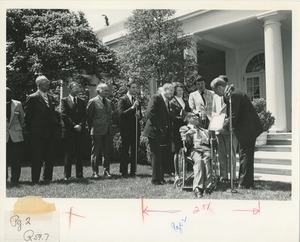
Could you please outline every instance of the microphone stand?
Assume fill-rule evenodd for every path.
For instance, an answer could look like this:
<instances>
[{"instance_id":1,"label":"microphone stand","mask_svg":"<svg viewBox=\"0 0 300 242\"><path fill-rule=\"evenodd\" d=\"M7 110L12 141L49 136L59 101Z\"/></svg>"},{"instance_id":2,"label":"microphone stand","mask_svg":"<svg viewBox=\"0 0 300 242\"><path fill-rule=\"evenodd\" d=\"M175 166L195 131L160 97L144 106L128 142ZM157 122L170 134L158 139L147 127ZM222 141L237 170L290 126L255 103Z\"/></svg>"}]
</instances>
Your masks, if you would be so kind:
<instances>
[{"instance_id":1,"label":"microphone stand","mask_svg":"<svg viewBox=\"0 0 300 242\"><path fill-rule=\"evenodd\" d=\"M232 103L231 94L229 94L229 122L230 140L230 158L231 170L230 174L231 186L231 193L235 193L238 192L234 189L233 178L234 169L233 160L233 137L232 120Z\"/></svg>"}]
</instances>

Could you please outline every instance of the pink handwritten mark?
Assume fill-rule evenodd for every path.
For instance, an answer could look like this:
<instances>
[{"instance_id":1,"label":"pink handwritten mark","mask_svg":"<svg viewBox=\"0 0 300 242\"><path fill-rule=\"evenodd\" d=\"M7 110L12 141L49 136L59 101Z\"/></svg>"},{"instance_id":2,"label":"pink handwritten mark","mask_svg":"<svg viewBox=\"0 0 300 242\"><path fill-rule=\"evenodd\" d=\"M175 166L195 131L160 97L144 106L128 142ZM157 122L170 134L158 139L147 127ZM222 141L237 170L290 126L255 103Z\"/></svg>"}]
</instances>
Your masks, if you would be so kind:
<instances>
[{"instance_id":1,"label":"pink handwritten mark","mask_svg":"<svg viewBox=\"0 0 300 242\"><path fill-rule=\"evenodd\" d=\"M197 206L195 206L193 212L191 213L196 214L202 211L206 211L206 213L212 215L213 213L213 207L212 209L211 204L210 202L207 204L203 204L200 208Z\"/></svg>"},{"instance_id":2,"label":"pink handwritten mark","mask_svg":"<svg viewBox=\"0 0 300 242\"><path fill-rule=\"evenodd\" d=\"M71 228L72 216L72 215L83 218L87 218L86 217L76 214L72 212L73 208L74 207L71 207L69 212L63 212L69 214L69 232Z\"/></svg>"},{"instance_id":3,"label":"pink handwritten mark","mask_svg":"<svg viewBox=\"0 0 300 242\"><path fill-rule=\"evenodd\" d=\"M232 210L235 212L252 212L252 215L256 215L260 213L260 202L258 199L258 208L254 208L251 210Z\"/></svg>"},{"instance_id":4,"label":"pink handwritten mark","mask_svg":"<svg viewBox=\"0 0 300 242\"><path fill-rule=\"evenodd\" d=\"M142 219L144 223L144 214L145 214L149 216L148 212L149 213L177 213L182 211L180 210L152 210L148 209L147 205L145 208L144 204L144 200L142 196L141 200L142 202Z\"/></svg>"}]
</instances>

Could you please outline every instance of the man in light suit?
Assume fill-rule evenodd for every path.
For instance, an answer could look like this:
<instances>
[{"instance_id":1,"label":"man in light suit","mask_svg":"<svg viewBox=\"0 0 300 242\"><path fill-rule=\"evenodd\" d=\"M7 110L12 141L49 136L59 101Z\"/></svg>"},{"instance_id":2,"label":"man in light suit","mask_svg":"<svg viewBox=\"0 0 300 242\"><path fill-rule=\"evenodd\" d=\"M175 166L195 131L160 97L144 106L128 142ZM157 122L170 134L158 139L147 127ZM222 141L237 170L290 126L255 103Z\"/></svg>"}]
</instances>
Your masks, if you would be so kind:
<instances>
[{"instance_id":1,"label":"man in light suit","mask_svg":"<svg viewBox=\"0 0 300 242\"><path fill-rule=\"evenodd\" d=\"M220 181L223 182L228 182L228 175L231 171L230 154L230 133L228 130L222 129L216 134L218 145L218 156L220 164ZM213 109L212 111L213 115L217 114L225 114L226 116L226 105L224 101L224 97L222 95L221 97L216 94L214 95L213 104ZM238 142L234 134L233 135L233 147L232 151L233 171L233 180L237 179L236 178L236 151L238 143ZM228 78L223 75L218 76L223 79L227 84L228 82Z\"/></svg>"},{"instance_id":2,"label":"man in light suit","mask_svg":"<svg viewBox=\"0 0 300 242\"><path fill-rule=\"evenodd\" d=\"M254 187L254 151L256 138L262 133L263 129L258 116L247 94L237 89L230 93L228 84L221 78L215 78L211 83L211 87L217 95L224 96L224 101L227 106L227 118L230 115L229 110L229 99L228 95L231 94L232 112L232 123L233 131L236 137L240 144L240 158L239 179L238 183L240 189L248 189ZM226 120L222 128L229 131L229 120Z\"/></svg>"},{"instance_id":3,"label":"man in light suit","mask_svg":"<svg viewBox=\"0 0 300 242\"><path fill-rule=\"evenodd\" d=\"M75 159L76 169L76 178L83 178L83 159L82 144L86 121L86 106L85 101L77 97L80 91L79 84L75 82L71 82L68 87L69 91L69 95L61 100L61 116L64 123L63 130L63 134L65 150L64 165L64 179L69 180L71 176L71 171L73 159Z\"/></svg>"},{"instance_id":4,"label":"man in light suit","mask_svg":"<svg viewBox=\"0 0 300 242\"><path fill-rule=\"evenodd\" d=\"M48 93L50 82L45 76L38 76L35 81L38 89L35 93L31 94L27 97L26 103L24 108L25 114L24 118L25 120L25 126L29 133L31 156L31 174L33 183L39 183L41 168L43 166L43 181L47 183L52 180L54 155L56 139L56 134L55 105L56 102L53 96ZM44 167L43 165L44 160Z\"/></svg>"},{"instance_id":5,"label":"man in light suit","mask_svg":"<svg viewBox=\"0 0 300 242\"><path fill-rule=\"evenodd\" d=\"M120 130L122 142L122 158L120 162L120 172L125 179L128 175L128 165L130 162L130 176L134 178L136 171L136 147L139 143L140 130L140 126L139 121L142 117L141 112L141 106L136 98L137 90L137 85L135 81L131 81L127 84L128 92L122 97L121 97L118 103L120 116L121 117L120 126ZM129 156L129 148L130 150L130 159Z\"/></svg>"},{"instance_id":6,"label":"man in light suit","mask_svg":"<svg viewBox=\"0 0 300 242\"><path fill-rule=\"evenodd\" d=\"M109 178L111 177L110 170L110 163L112 147L112 112L111 101L107 99L109 93L109 89L106 83L100 83L96 89L98 95L94 98L90 99L87 105L87 122L90 133L92 140L91 158L91 162L93 173L94 178L99 178L99 171L98 162L102 159L101 152L104 156L103 169L104 167L104 176Z\"/></svg>"},{"instance_id":7,"label":"man in light suit","mask_svg":"<svg viewBox=\"0 0 300 242\"><path fill-rule=\"evenodd\" d=\"M6 172L6 181L8 178L8 164L11 163L11 182L14 186L18 184L21 172L21 161L22 141L24 141L22 130L24 123L24 113L21 102L12 99L12 92L10 88L6 88L6 149L7 153Z\"/></svg>"},{"instance_id":8,"label":"man in light suit","mask_svg":"<svg viewBox=\"0 0 300 242\"><path fill-rule=\"evenodd\" d=\"M143 133L144 136L148 137L152 158L152 184L157 185L162 185L165 183L164 176L164 169L163 171L164 163L169 159L171 159L171 129L172 131L171 122L171 115L170 110L169 103L174 93L174 87L171 83L167 83L163 85L160 94L154 94L149 102L147 110L147 121Z\"/></svg>"},{"instance_id":9,"label":"man in light suit","mask_svg":"<svg viewBox=\"0 0 300 242\"><path fill-rule=\"evenodd\" d=\"M189 94L189 105L193 112L195 113L199 113L201 118L202 124L202 126L206 129L208 128L210 119L211 119L212 113L212 109L213 99L214 93L211 91L206 89L205 86L206 82L205 78L201 76L197 76L195 82L197 89L197 90Z\"/></svg>"}]
</instances>

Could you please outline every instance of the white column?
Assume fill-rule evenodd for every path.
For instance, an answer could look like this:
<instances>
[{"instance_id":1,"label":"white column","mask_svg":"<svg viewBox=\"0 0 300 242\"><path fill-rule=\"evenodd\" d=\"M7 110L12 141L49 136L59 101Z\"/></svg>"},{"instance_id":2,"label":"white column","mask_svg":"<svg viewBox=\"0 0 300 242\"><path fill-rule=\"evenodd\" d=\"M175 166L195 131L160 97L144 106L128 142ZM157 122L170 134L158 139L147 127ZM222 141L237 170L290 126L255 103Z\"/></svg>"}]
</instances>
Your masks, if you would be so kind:
<instances>
[{"instance_id":1,"label":"white column","mask_svg":"<svg viewBox=\"0 0 300 242\"><path fill-rule=\"evenodd\" d=\"M264 33L265 55L266 81L266 98L267 108L275 117L275 123L270 131L274 132L287 131L286 101L285 96L284 70L283 69L282 45L281 34L281 25L280 21L285 19L285 16L281 14L277 11L271 12L258 16L258 19L264 21Z\"/></svg>"}]
</instances>

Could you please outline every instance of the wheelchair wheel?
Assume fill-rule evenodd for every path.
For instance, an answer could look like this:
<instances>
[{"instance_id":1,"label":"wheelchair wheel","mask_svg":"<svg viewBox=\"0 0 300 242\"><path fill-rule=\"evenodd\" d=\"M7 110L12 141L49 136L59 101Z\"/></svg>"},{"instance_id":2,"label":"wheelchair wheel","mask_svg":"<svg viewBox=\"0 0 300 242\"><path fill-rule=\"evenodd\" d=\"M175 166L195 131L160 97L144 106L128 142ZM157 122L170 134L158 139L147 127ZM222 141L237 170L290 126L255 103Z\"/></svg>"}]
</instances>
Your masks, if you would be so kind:
<instances>
[{"instance_id":1,"label":"wheelchair wheel","mask_svg":"<svg viewBox=\"0 0 300 242\"><path fill-rule=\"evenodd\" d=\"M174 181L174 187L177 188L181 188L183 185L183 178L182 177L177 179Z\"/></svg>"}]
</instances>

